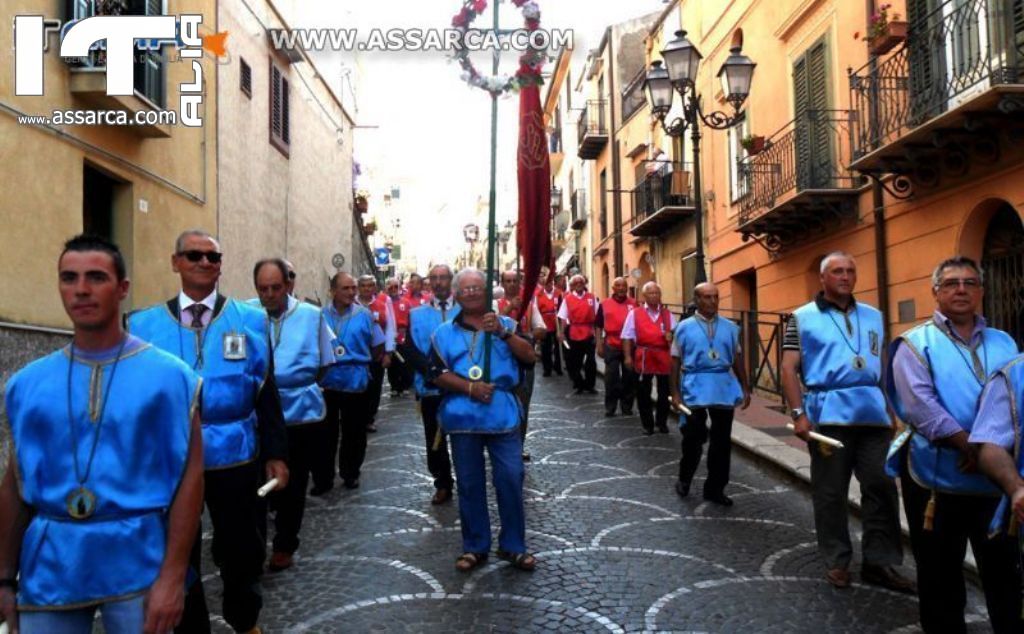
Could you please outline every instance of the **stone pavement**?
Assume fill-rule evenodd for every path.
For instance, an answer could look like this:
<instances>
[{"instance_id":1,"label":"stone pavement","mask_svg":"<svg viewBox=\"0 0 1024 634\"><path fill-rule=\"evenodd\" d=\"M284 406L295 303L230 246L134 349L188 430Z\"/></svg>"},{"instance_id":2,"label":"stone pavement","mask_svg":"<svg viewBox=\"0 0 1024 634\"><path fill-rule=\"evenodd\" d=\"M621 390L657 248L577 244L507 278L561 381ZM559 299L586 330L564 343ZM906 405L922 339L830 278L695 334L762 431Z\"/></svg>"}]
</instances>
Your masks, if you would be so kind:
<instances>
[{"instance_id":1,"label":"stone pavement","mask_svg":"<svg viewBox=\"0 0 1024 634\"><path fill-rule=\"evenodd\" d=\"M786 632L916 632L917 600L859 583L842 592L826 584L816 552L809 494L801 481L735 450L728 492L737 504L729 510L706 503L699 497L703 465L690 497L683 501L673 491L679 455L679 432L643 436L637 417L604 418L601 396L573 396L567 379L538 377L527 447L533 456L526 475L527 542L540 561L535 573L518 572L497 559L468 575L453 569L460 548L457 503L431 507L432 484L425 467L422 427L412 398L384 399L377 434L372 434L360 490L336 489L323 498L311 498L294 568L264 577L264 626L268 632L621 632L625 631ZM970 631L988 632L981 599L970 589ZM212 613L220 612L220 585L207 561L205 569ZM214 631L230 631L220 620Z\"/></svg>"}]
</instances>

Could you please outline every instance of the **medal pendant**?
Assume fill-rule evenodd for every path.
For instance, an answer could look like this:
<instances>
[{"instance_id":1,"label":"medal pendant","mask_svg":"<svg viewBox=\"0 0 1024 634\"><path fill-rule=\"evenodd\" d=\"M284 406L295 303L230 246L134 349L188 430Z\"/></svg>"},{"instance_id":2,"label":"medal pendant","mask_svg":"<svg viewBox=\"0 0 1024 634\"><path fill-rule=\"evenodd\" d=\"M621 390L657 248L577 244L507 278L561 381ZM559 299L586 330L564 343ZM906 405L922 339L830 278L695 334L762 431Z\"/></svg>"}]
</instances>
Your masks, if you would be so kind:
<instances>
[{"instance_id":1,"label":"medal pendant","mask_svg":"<svg viewBox=\"0 0 1024 634\"><path fill-rule=\"evenodd\" d=\"M852 365L856 370L861 371L863 370L868 366L865 360L862 356L858 355L852 359Z\"/></svg>"},{"instance_id":2,"label":"medal pendant","mask_svg":"<svg viewBox=\"0 0 1024 634\"><path fill-rule=\"evenodd\" d=\"M475 381L480 380L483 376L483 371L481 367L477 365L472 365L469 369L467 374L469 379Z\"/></svg>"},{"instance_id":3,"label":"medal pendant","mask_svg":"<svg viewBox=\"0 0 1024 634\"><path fill-rule=\"evenodd\" d=\"M79 520L83 520L92 516L96 509L96 496L88 489L83 486L79 486L68 494L66 498L66 508L70 516L74 519Z\"/></svg>"},{"instance_id":4,"label":"medal pendant","mask_svg":"<svg viewBox=\"0 0 1024 634\"><path fill-rule=\"evenodd\" d=\"M336 346L334 351L337 358L345 357L346 352L346 348L340 344Z\"/></svg>"},{"instance_id":5,"label":"medal pendant","mask_svg":"<svg viewBox=\"0 0 1024 634\"><path fill-rule=\"evenodd\" d=\"M228 333L223 336L223 358L226 360L242 360L246 359L246 355L245 334Z\"/></svg>"},{"instance_id":6,"label":"medal pendant","mask_svg":"<svg viewBox=\"0 0 1024 634\"><path fill-rule=\"evenodd\" d=\"M719 354L716 349L712 349L707 352L709 358L714 361L718 360L720 355Z\"/></svg>"}]
</instances>

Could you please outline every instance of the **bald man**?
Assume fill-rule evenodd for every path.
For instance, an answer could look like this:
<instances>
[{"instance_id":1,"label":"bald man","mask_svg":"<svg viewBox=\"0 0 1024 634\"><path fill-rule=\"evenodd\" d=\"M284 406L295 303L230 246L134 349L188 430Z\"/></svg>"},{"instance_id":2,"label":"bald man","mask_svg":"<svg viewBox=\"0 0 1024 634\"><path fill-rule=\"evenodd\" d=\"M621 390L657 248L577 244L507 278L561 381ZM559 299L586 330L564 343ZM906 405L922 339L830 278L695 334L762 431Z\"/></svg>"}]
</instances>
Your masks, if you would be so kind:
<instances>
[{"instance_id":1,"label":"bald man","mask_svg":"<svg viewBox=\"0 0 1024 634\"><path fill-rule=\"evenodd\" d=\"M661 287L651 280L642 287L644 303L630 310L622 329L624 362L627 368L638 374L637 403L642 426L646 435L653 435L655 424L661 433L668 433L667 422L669 411L669 377L671 370L671 356L670 349L676 324L675 316L661 304ZM656 411L652 412L651 388L656 383L657 389Z\"/></svg>"},{"instance_id":2,"label":"bald man","mask_svg":"<svg viewBox=\"0 0 1024 634\"><path fill-rule=\"evenodd\" d=\"M672 351L671 391L674 401L685 404L692 413L681 418L682 452L676 491L681 497L686 497L703 452L703 444L708 438L708 422L710 418L710 440L707 463L708 475L703 488L704 499L723 506L730 506L734 503L724 492L729 479L731 452L731 430L736 405L746 410L750 401L750 391L745 368L742 361L739 326L718 315L719 293L715 284L703 283L695 287L694 296L697 312L676 327Z\"/></svg>"},{"instance_id":3,"label":"bald man","mask_svg":"<svg viewBox=\"0 0 1024 634\"><path fill-rule=\"evenodd\" d=\"M566 356L566 364L576 394L590 393L597 394L594 388L596 381L595 334L594 327L598 305L597 299L587 291L585 277L577 274L570 279L570 292L566 294L557 315L559 328L559 345L568 345Z\"/></svg>"},{"instance_id":4,"label":"bald man","mask_svg":"<svg viewBox=\"0 0 1024 634\"><path fill-rule=\"evenodd\" d=\"M625 416L631 416L635 392L635 375L624 363L623 345L621 336L623 327L630 312L636 306L636 302L628 296L628 283L625 277L617 277L612 284L612 296L602 301L598 309L595 325L596 339L596 355L604 359L605 365L604 379L605 385L605 415L610 417L615 415L617 406L621 406L621 413Z\"/></svg>"}]
</instances>

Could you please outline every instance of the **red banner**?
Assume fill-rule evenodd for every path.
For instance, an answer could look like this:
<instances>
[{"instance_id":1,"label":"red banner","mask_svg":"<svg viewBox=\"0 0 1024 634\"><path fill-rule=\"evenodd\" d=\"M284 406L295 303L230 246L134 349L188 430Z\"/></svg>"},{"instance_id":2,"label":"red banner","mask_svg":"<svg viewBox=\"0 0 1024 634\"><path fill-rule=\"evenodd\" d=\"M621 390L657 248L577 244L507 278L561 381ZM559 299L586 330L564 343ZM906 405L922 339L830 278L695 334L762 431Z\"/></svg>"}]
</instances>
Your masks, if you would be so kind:
<instances>
[{"instance_id":1,"label":"red banner","mask_svg":"<svg viewBox=\"0 0 1024 634\"><path fill-rule=\"evenodd\" d=\"M550 168L546 130L540 99L540 87L536 85L522 87L520 94L520 124L518 150L518 193L519 211L517 229L517 242L522 264L522 300L524 307L532 297L542 268L551 262L551 249L550 222L551 217Z\"/></svg>"}]
</instances>

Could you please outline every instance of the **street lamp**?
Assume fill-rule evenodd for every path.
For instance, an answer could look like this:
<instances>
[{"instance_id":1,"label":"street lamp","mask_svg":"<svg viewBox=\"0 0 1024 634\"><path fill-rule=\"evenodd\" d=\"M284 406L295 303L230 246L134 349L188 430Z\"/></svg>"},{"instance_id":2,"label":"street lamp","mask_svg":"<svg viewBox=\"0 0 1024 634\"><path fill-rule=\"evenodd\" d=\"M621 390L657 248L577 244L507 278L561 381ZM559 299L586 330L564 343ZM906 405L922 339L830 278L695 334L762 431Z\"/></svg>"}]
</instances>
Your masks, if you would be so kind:
<instances>
[{"instance_id":1,"label":"street lamp","mask_svg":"<svg viewBox=\"0 0 1024 634\"><path fill-rule=\"evenodd\" d=\"M562 189L556 186L552 186L550 192L550 206L552 215L554 215L561 211L562 205Z\"/></svg>"},{"instance_id":2,"label":"street lamp","mask_svg":"<svg viewBox=\"0 0 1024 634\"><path fill-rule=\"evenodd\" d=\"M719 111L704 113L702 103L702 96L697 93L696 82L702 54L680 29L660 53L664 61L653 61L646 77L645 85L648 104L667 135L674 138L682 137L689 128L691 132L696 236L696 262L695 285L706 281L703 242L703 198L700 162L700 123L715 130L725 130L742 122L744 116L740 109L749 95L755 63L741 53L741 47L734 46L718 73L726 99L735 111L731 116ZM666 117L670 111L674 92L679 92L683 108L683 116L666 123Z\"/></svg>"}]
</instances>

